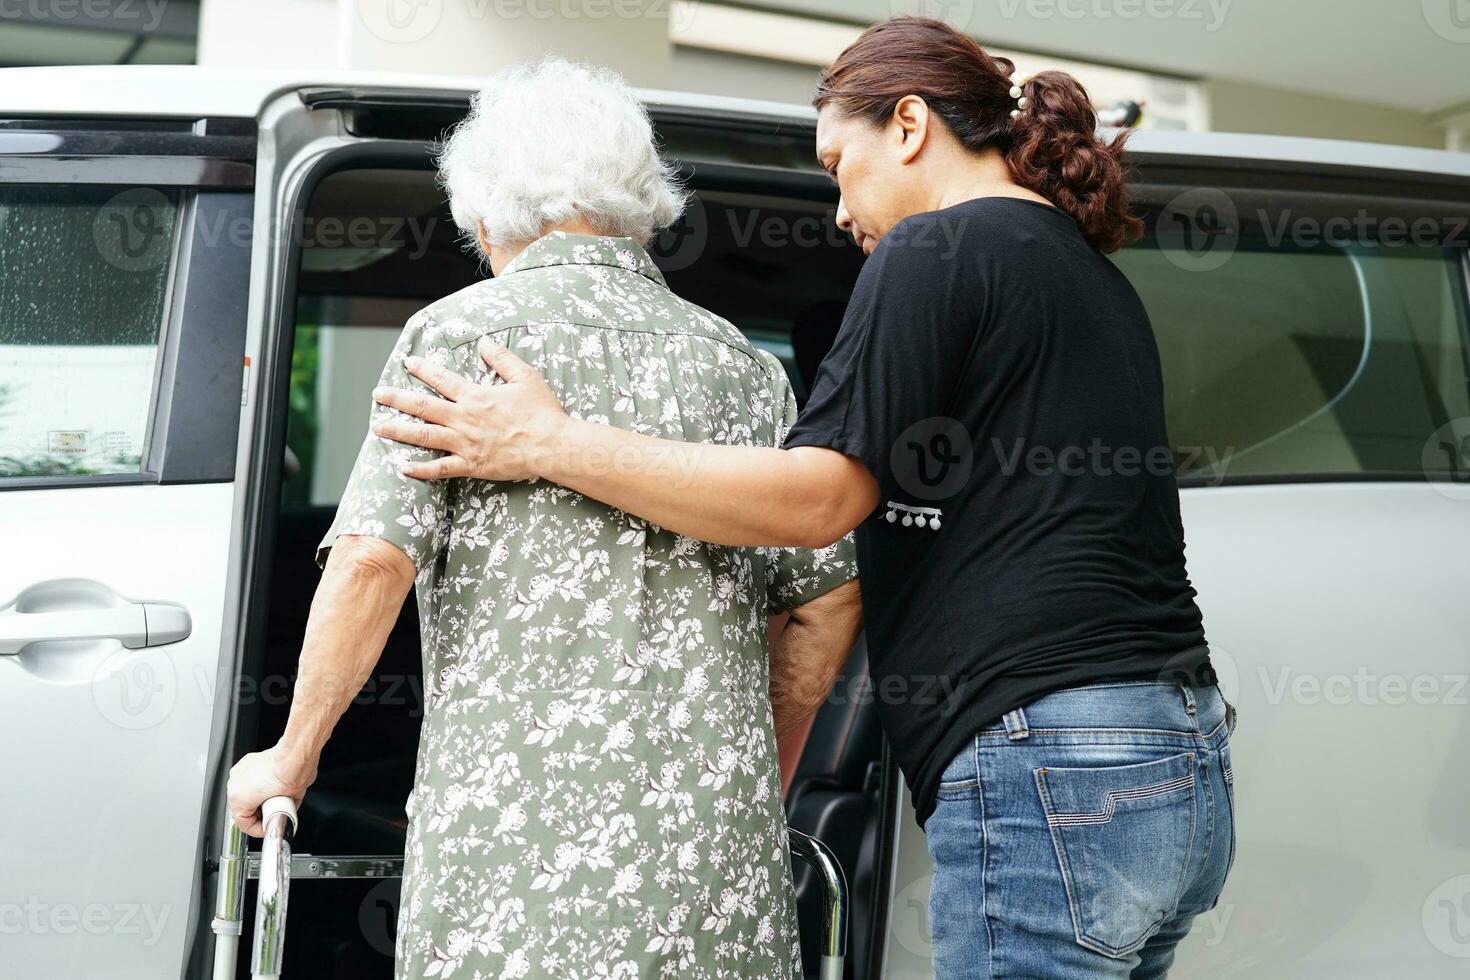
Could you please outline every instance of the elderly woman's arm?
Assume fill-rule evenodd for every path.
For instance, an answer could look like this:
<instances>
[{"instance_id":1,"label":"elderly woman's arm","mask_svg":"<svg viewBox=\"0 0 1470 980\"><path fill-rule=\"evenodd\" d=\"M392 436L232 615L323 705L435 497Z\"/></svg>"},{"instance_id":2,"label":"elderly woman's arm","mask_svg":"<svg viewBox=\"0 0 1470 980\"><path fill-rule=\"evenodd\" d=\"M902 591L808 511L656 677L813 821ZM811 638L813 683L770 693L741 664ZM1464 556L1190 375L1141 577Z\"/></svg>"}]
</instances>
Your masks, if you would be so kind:
<instances>
[{"instance_id":1,"label":"elderly woman's arm","mask_svg":"<svg viewBox=\"0 0 1470 980\"><path fill-rule=\"evenodd\" d=\"M825 447L775 448L687 443L657 438L569 417L539 374L504 347L486 344L481 353L506 384L478 385L437 364L410 358L406 369L445 397L435 398L425 391L380 386L374 393L376 400L432 424L393 420L375 422L372 432L382 437L449 453L401 468L404 475L433 481L458 476L508 480L542 477L671 530L712 543L736 546L826 547L857 526L880 502L877 482L861 461Z\"/></svg>"},{"instance_id":2,"label":"elderly woman's arm","mask_svg":"<svg viewBox=\"0 0 1470 980\"><path fill-rule=\"evenodd\" d=\"M262 836L258 807L268 798L278 795L290 796L298 805L316 776L319 757L336 724L371 675L415 579L415 565L398 546L373 536L342 534L331 552L311 606L285 731L274 747L244 756L231 770L227 794L230 816L248 835Z\"/></svg>"}]
</instances>

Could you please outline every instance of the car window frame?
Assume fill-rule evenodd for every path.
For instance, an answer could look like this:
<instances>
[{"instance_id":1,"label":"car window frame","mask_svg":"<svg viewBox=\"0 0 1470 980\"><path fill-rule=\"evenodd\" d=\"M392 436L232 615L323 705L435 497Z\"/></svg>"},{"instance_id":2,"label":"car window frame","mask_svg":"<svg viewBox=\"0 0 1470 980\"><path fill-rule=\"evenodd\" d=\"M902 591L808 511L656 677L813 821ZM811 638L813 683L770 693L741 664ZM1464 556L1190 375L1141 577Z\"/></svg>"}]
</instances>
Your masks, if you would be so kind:
<instances>
[{"instance_id":1,"label":"car window frame","mask_svg":"<svg viewBox=\"0 0 1470 980\"><path fill-rule=\"evenodd\" d=\"M91 486L228 482L234 480L242 398L221 398L221 380L237 370L243 386L252 231L242 243L225 231L241 219L253 230L256 135L254 119L166 119L0 118L0 183L18 185L153 187L176 194L175 224L160 318L139 470L125 473L0 477L0 493Z\"/></svg>"}]
</instances>

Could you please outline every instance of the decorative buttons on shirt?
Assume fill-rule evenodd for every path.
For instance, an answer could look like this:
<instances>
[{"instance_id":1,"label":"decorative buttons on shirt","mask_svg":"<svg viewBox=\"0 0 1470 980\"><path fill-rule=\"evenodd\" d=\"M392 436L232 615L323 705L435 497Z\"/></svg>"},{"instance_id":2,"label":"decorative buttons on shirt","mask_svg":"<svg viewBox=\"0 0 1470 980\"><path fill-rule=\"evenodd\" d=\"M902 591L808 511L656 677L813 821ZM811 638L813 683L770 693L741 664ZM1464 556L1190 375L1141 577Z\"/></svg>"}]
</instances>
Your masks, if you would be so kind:
<instances>
[{"instance_id":1,"label":"decorative buttons on shirt","mask_svg":"<svg viewBox=\"0 0 1470 980\"><path fill-rule=\"evenodd\" d=\"M891 524L900 521L905 528L915 525L938 531L941 526L942 511L938 508L915 507L891 501L887 501L888 510L883 518Z\"/></svg>"}]
</instances>

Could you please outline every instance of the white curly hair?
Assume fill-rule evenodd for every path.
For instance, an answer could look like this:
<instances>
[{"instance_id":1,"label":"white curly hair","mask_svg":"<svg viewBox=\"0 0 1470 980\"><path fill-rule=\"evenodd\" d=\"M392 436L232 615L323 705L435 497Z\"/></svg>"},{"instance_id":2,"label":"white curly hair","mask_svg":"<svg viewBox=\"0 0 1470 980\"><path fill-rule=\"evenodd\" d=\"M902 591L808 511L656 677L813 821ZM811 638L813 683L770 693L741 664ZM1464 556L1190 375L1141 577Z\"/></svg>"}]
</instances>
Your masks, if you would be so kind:
<instances>
[{"instance_id":1,"label":"white curly hair","mask_svg":"<svg viewBox=\"0 0 1470 980\"><path fill-rule=\"evenodd\" d=\"M512 67L499 72L472 98L470 112L443 142L438 151L439 183L447 191L454 220L478 248L477 228L492 246L528 244L556 225L580 217L600 234L632 237L645 245L657 231L676 222L689 197L677 180L674 167L659 158L648 112L617 72L549 56L538 63Z\"/></svg>"}]
</instances>

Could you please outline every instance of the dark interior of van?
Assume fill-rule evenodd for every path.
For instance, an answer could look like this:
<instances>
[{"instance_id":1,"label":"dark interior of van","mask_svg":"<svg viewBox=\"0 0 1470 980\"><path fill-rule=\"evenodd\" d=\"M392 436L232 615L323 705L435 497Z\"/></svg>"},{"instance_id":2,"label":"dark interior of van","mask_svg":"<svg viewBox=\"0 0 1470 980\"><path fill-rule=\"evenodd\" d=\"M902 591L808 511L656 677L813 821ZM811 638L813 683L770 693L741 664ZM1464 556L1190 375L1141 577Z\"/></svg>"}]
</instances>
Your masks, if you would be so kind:
<instances>
[{"instance_id":1,"label":"dark interior of van","mask_svg":"<svg viewBox=\"0 0 1470 980\"><path fill-rule=\"evenodd\" d=\"M267 609L252 656L258 696L242 698L235 756L275 741L287 720L290 686L319 572L313 551L333 520L335 505L315 456L324 405L314 404L327 329L339 344L349 331L374 331L390 345L409 313L490 273L464 246L426 159L421 167L356 166L333 170L316 181L303 206L304 231L295 288L289 391L277 392L287 412L280 445L279 507L266 540L262 572L269 581L255 607ZM796 187L746 172L738 182L720 178L724 168L685 167L696 198L683 219L650 247L674 291L728 319L783 361L801 403L836 332L863 256L831 223L836 191L815 180ZM297 854L402 856L406 829L404 802L410 789L422 711L418 617L411 593L371 680L343 718L322 759L319 779L305 798L294 846ZM805 739L786 802L789 824L823 840L838 855L850 892L846 977L866 977L876 949L873 908L881 901L881 790L885 761L861 639ZM285 961L295 975L350 980L391 977L399 881L386 879L304 879L292 883ZM816 976L823 924L820 882L810 867L794 865L805 971ZM350 402L358 441L366 431L370 392L387 347ZM325 234L364 216L377 222L377 239Z\"/></svg>"}]
</instances>

